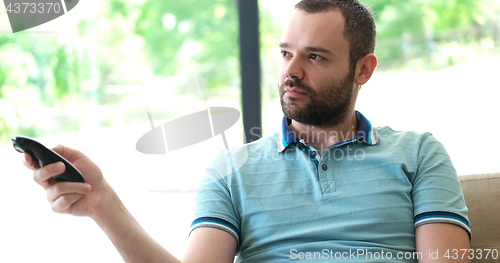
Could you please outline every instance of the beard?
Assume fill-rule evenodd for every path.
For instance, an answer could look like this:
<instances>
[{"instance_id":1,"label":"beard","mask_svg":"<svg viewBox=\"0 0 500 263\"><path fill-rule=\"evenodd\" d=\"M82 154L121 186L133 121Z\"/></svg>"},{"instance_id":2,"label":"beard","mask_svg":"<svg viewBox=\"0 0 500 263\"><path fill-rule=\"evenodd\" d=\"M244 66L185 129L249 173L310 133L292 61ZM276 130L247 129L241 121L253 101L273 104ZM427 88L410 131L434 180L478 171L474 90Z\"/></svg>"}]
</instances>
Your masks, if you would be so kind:
<instances>
[{"instance_id":1,"label":"beard","mask_svg":"<svg viewBox=\"0 0 500 263\"><path fill-rule=\"evenodd\" d=\"M335 80L331 79L317 88L316 92L309 86L303 83L298 79L287 79L283 84L279 86L280 101L284 115L288 118L304 124L312 125L318 127L324 128L336 126L344 121L347 116L353 92L355 70L351 68L344 78L340 80ZM298 98L289 96L284 99L285 87L297 87L308 95L310 101L300 107L299 100L303 98Z\"/></svg>"}]
</instances>

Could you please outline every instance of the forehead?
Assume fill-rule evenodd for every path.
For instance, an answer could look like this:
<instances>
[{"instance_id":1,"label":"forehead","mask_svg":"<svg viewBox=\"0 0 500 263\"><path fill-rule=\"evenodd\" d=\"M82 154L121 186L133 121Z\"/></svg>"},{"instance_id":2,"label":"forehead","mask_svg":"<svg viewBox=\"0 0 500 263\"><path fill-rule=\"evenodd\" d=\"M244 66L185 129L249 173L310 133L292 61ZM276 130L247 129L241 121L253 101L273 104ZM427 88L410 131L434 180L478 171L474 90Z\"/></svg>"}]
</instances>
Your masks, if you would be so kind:
<instances>
[{"instance_id":1,"label":"forehead","mask_svg":"<svg viewBox=\"0 0 500 263\"><path fill-rule=\"evenodd\" d=\"M349 47L347 40L343 35L345 23L345 19L339 9L315 13L308 13L302 10L296 9L285 26L280 41L282 45L284 43L288 46L295 48L302 49L308 47L321 47L329 50L335 53L344 53L348 55Z\"/></svg>"}]
</instances>

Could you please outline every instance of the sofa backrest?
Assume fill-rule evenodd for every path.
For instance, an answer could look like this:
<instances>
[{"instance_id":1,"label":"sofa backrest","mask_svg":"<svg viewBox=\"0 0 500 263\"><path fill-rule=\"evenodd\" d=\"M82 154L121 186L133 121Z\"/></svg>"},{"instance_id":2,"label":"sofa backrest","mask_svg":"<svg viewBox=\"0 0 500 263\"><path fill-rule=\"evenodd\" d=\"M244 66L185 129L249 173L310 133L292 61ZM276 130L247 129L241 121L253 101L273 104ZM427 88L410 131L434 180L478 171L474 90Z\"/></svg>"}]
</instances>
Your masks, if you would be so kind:
<instances>
[{"instance_id":1,"label":"sofa backrest","mask_svg":"<svg viewBox=\"0 0 500 263\"><path fill-rule=\"evenodd\" d=\"M478 262L500 262L500 177L500 173L491 173L489 174L480 174L459 176L466 204L469 210L468 215L472 232L471 249L482 253L483 257L481 260L476 259L477 253L471 263ZM491 249L488 260L484 258L488 252L488 249Z\"/></svg>"}]
</instances>

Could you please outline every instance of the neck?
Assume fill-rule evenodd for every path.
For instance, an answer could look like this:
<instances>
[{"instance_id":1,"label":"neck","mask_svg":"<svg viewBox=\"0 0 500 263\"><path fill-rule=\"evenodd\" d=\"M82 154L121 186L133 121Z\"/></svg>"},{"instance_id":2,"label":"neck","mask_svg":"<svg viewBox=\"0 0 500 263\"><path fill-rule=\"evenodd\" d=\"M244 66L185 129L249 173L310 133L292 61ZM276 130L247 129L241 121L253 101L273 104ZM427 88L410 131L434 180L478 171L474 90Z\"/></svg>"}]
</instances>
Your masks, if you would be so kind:
<instances>
[{"instance_id":1,"label":"neck","mask_svg":"<svg viewBox=\"0 0 500 263\"><path fill-rule=\"evenodd\" d=\"M305 124L292 120L292 122L289 126L290 130L294 133L296 137L300 139L304 139L308 145L312 145L321 149L322 153L330 146L342 141L355 137L357 133L357 122L356 117L354 109L351 114L349 114L343 122L338 125L331 127L316 127L311 125Z\"/></svg>"}]
</instances>

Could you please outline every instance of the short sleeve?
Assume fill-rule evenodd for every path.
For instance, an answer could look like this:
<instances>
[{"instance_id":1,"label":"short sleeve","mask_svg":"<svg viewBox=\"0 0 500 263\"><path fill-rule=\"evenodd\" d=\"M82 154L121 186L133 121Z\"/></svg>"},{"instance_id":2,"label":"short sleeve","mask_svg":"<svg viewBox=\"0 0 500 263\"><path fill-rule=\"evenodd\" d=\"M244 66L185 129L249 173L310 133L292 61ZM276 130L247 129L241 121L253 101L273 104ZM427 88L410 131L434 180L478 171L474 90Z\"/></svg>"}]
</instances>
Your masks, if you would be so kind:
<instances>
[{"instance_id":1,"label":"short sleeve","mask_svg":"<svg viewBox=\"0 0 500 263\"><path fill-rule=\"evenodd\" d=\"M192 223L190 233L194 230L201 227L210 227L219 229L227 232L233 236L239 245L239 222L236 211L233 205L231 193L228 181L228 176L230 176L232 171L228 156L230 156L227 150L220 153L211 163L204 173L196 198L196 203L194 211L194 220Z\"/></svg>"},{"instance_id":2,"label":"short sleeve","mask_svg":"<svg viewBox=\"0 0 500 263\"><path fill-rule=\"evenodd\" d=\"M414 204L415 228L422 225L430 223L449 223L458 225L462 227L471 235L465 202L461 186L456 172L450 158L442 144L429 133L422 141L418 152L417 161L417 170L413 182L412 196Z\"/></svg>"}]
</instances>

